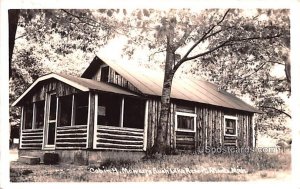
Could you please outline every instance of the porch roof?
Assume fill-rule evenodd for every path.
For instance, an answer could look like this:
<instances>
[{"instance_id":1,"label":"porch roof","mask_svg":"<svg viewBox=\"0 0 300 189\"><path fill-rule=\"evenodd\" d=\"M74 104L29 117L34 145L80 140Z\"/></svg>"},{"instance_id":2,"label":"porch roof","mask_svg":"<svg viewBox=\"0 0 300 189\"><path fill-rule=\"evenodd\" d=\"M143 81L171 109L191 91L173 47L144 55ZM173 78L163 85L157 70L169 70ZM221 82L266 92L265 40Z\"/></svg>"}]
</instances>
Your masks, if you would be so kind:
<instances>
[{"instance_id":1,"label":"porch roof","mask_svg":"<svg viewBox=\"0 0 300 189\"><path fill-rule=\"evenodd\" d=\"M131 92L125 90L119 87L114 86L103 82L100 82L89 79L72 76L62 74L52 73L43 76L39 78L32 84L30 86L12 105L14 106L18 106L24 97L27 96L30 92L37 84L46 80L52 79L56 79L73 87L79 90L84 92L89 91L93 91L93 90L113 93L126 95L133 96L139 96Z\"/></svg>"},{"instance_id":2,"label":"porch roof","mask_svg":"<svg viewBox=\"0 0 300 189\"><path fill-rule=\"evenodd\" d=\"M223 90L219 90L217 85L211 83L203 80L199 80L194 78L188 77L181 77L177 75L173 80L173 82L171 94L171 98L184 100L212 105L222 107L239 110L250 112L262 113L261 111L251 106L239 98L234 95L227 92ZM113 69L136 87L143 93L147 95L161 96L162 92L163 83L163 79L164 73L162 72L147 70L132 66L132 64L127 63L119 64L116 60L109 58L102 54L97 53L98 58L108 65Z\"/></svg>"}]
</instances>

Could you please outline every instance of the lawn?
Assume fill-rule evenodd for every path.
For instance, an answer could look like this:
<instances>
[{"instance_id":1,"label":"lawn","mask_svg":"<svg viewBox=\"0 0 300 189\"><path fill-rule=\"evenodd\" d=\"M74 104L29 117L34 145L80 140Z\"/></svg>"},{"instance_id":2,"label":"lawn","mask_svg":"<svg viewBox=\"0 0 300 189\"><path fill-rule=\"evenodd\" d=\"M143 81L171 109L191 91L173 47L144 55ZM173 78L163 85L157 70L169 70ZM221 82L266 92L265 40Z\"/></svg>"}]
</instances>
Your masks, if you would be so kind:
<instances>
[{"instance_id":1,"label":"lawn","mask_svg":"<svg viewBox=\"0 0 300 189\"><path fill-rule=\"evenodd\" d=\"M136 160L129 159L125 156L120 156L108 159L100 163L87 166L82 166L70 164L48 165L41 164L37 165L28 165L13 161L11 162L10 175L11 182L102 182L118 182L129 181L133 182L156 181L245 181L279 179L290 179L291 157L290 151L276 153L263 153L235 154L227 155L223 154L195 155L175 155L165 156L161 158L151 158Z\"/></svg>"}]
</instances>

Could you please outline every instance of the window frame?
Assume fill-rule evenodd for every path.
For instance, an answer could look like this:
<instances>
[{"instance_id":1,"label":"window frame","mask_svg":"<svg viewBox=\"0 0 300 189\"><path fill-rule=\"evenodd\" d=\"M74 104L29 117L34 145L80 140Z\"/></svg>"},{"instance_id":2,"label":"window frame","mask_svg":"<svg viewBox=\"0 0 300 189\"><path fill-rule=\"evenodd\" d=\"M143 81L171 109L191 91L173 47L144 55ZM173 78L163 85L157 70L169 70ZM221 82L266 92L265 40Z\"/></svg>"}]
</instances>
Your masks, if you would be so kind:
<instances>
[{"instance_id":1,"label":"window frame","mask_svg":"<svg viewBox=\"0 0 300 189\"><path fill-rule=\"evenodd\" d=\"M224 136L232 136L237 137L238 135L238 117L236 116L224 115ZM236 120L235 121L235 133L234 135L230 134L226 134L226 119Z\"/></svg>"},{"instance_id":2,"label":"window frame","mask_svg":"<svg viewBox=\"0 0 300 189\"><path fill-rule=\"evenodd\" d=\"M175 131L186 132L191 132L195 133L196 131L196 117L197 117L196 113L192 113L180 112L175 112ZM178 115L183 116L189 117L193 117L194 121L194 126L193 130L188 129L184 129L178 128Z\"/></svg>"}]
</instances>

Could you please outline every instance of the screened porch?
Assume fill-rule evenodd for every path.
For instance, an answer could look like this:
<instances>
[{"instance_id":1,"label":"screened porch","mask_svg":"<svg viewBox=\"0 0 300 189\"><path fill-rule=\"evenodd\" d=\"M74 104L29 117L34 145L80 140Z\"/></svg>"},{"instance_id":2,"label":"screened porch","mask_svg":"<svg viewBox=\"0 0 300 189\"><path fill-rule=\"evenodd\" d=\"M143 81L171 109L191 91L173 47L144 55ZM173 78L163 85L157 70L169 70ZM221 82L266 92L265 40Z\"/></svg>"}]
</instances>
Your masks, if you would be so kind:
<instances>
[{"instance_id":1,"label":"screened porch","mask_svg":"<svg viewBox=\"0 0 300 189\"><path fill-rule=\"evenodd\" d=\"M63 96L60 96L53 92L47 93L45 99L26 104L22 108L22 127L20 145L20 149L42 149L46 150L61 149L85 149L90 148L102 150L114 150L143 151L145 144L144 140L145 112L145 107L146 101L141 98L103 92L87 92L75 93Z\"/></svg>"}]
</instances>

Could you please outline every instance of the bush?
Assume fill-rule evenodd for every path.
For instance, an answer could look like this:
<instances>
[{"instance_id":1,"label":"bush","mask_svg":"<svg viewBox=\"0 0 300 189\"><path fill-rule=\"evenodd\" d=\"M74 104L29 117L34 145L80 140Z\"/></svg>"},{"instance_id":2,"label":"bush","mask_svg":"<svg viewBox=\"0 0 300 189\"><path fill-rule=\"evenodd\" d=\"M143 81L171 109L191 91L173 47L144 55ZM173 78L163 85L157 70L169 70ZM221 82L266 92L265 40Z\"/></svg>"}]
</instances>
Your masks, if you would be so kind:
<instances>
[{"instance_id":1,"label":"bush","mask_svg":"<svg viewBox=\"0 0 300 189\"><path fill-rule=\"evenodd\" d=\"M132 166L137 162L127 159L108 159L104 160L104 161L100 163L100 169L102 169L102 170L115 168L119 170L123 168L128 168L126 169L132 168Z\"/></svg>"},{"instance_id":2,"label":"bush","mask_svg":"<svg viewBox=\"0 0 300 189\"><path fill-rule=\"evenodd\" d=\"M45 153L44 156L44 163L45 165L49 165L58 164L59 160L59 155L56 153Z\"/></svg>"}]
</instances>

